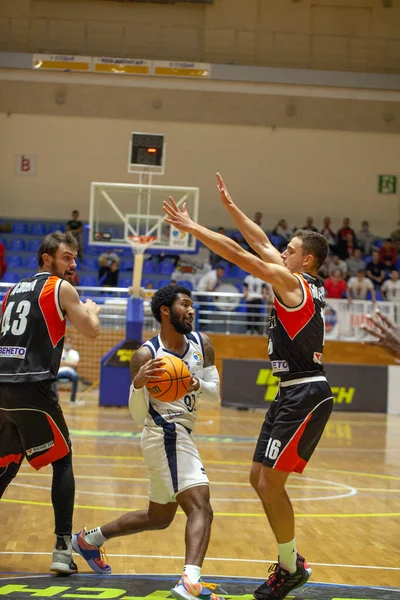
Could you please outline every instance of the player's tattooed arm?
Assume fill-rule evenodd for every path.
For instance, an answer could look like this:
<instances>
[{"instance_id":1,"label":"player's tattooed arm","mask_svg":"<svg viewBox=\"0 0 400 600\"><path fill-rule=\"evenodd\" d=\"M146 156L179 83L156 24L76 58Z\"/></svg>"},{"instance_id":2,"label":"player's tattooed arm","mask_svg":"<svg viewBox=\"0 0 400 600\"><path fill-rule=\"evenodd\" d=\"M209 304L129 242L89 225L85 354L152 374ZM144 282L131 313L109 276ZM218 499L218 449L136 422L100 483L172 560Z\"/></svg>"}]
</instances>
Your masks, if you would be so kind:
<instances>
[{"instance_id":1,"label":"player's tattooed arm","mask_svg":"<svg viewBox=\"0 0 400 600\"><path fill-rule=\"evenodd\" d=\"M213 347L210 339L206 334L202 333L200 333L201 336L203 341L204 353L204 366L205 368L211 366L215 364L215 351Z\"/></svg>"}]
</instances>

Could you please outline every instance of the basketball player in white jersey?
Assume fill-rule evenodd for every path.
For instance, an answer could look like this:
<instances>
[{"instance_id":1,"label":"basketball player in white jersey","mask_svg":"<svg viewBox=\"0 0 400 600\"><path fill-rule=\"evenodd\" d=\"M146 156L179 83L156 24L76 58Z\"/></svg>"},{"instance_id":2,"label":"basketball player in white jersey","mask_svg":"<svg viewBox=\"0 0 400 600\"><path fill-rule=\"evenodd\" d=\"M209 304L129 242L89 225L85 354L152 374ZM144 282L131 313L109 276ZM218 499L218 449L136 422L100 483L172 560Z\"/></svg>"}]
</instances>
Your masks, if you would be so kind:
<instances>
[{"instance_id":1,"label":"basketball player in white jersey","mask_svg":"<svg viewBox=\"0 0 400 600\"><path fill-rule=\"evenodd\" d=\"M208 547L213 513L210 503L209 482L191 435L197 416L198 398L219 402L219 376L214 363L214 350L208 337L202 333L192 332L194 313L190 290L184 287L169 285L157 291L152 298L151 309L156 320L161 323L160 333L142 345L133 356L131 363L132 383L129 402L130 409L135 422L144 423L141 443L144 459L150 471L149 508L127 513L111 523L88 531L84 530L73 536L73 547L87 562L94 571L101 574L111 574L111 568L103 559L101 546L109 539L143 531L164 529L171 525L179 505L187 517L185 536L186 554L182 578L170 592L177 600L191 600L195 598L221 600L200 578L202 564ZM163 402L152 397L145 386L149 381L159 378L163 371L163 356L172 355L180 357L188 366L192 375L191 386L183 397L172 403Z\"/></svg>"}]
</instances>

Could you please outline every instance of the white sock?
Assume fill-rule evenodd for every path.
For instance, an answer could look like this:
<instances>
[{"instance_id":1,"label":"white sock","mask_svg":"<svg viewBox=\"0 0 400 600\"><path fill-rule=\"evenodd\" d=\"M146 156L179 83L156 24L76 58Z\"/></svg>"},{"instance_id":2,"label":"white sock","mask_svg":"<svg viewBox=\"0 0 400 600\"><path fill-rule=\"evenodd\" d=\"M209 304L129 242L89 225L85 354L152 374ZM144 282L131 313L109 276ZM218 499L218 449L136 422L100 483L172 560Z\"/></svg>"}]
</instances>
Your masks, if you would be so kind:
<instances>
[{"instance_id":1,"label":"white sock","mask_svg":"<svg viewBox=\"0 0 400 600\"><path fill-rule=\"evenodd\" d=\"M103 545L103 543L107 541L107 538L104 537L101 532L101 529L102 528L98 527L90 530L85 533L85 538L86 542L92 545L99 547Z\"/></svg>"},{"instance_id":2,"label":"white sock","mask_svg":"<svg viewBox=\"0 0 400 600\"><path fill-rule=\"evenodd\" d=\"M183 573L185 573L191 583L197 583L200 579L201 571L201 567L194 565L185 565L183 569Z\"/></svg>"},{"instance_id":3,"label":"white sock","mask_svg":"<svg viewBox=\"0 0 400 600\"><path fill-rule=\"evenodd\" d=\"M296 537L293 540L287 543L282 544L278 544L279 550L279 563L282 568L288 571L292 574L296 572L297 568L297 564L296 563L297 559L296 542Z\"/></svg>"}]
</instances>

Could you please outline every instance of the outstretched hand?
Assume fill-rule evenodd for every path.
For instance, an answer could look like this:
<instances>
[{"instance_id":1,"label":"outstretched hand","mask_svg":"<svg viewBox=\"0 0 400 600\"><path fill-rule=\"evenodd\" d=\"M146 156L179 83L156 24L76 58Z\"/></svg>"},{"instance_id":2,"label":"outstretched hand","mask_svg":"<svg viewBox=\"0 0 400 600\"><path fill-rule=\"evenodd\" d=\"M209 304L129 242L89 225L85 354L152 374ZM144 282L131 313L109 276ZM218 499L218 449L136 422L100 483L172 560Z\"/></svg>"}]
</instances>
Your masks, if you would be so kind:
<instances>
[{"instance_id":1,"label":"outstretched hand","mask_svg":"<svg viewBox=\"0 0 400 600\"><path fill-rule=\"evenodd\" d=\"M217 184L217 188L220 194L221 199L224 206L229 207L227 206L232 206L235 204L234 203L219 172L216 173Z\"/></svg>"},{"instance_id":2,"label":"outstretched hand","mask_svg":"<svg viewBox=\"0 0 400 600\"><path fill-rule=\"evenodd\" d=\"M177 229L182 232L189 232L194 223L191 219L188 212L186 207L186 203L183 203L181 210L171 196L169 198L169 203L166 201L163 202L163 209L167 216L163 219L172 225Z\"/></svg>"},{"instance_id":3,"label":"outstretched hand","mask_svg":"<svg viewBox=\"0 0 400 600\"><path fill-rule=\"evenodd\" d=\"M380 346L396 358L400 360L400 326L395 325L387 316L382 314L378 309L373 316L367 316L368 324L361 325L362 330L378 339L367 343L373 345Z\"/></svg>"}]
</instances>

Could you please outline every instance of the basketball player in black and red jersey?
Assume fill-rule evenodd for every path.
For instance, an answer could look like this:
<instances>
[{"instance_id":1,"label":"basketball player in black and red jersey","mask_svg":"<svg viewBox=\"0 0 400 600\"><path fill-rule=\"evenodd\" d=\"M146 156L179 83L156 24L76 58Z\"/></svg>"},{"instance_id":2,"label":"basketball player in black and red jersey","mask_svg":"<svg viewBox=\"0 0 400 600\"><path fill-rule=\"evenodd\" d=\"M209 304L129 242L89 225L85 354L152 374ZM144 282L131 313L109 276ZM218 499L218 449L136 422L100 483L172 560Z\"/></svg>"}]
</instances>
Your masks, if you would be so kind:
<instances>
[{"instance_id":1,"label":"basketball player in black and red jersey","mask_svg":"<svg viewBox=\"0 0 400 600\"><path fill-rule=\"evenodd\" d=\"M7 292L3 302L0 336L0 498L17 473L24 457L37 470L51 463L53 470L51 498L54 510L56 540L50 570L64 574L76 573L77 568L72 558L71 535L75 488L69 434L60 405L52 385L56 378L63 348L67 317L74 327L87 337L95 339L101 330L98 315L100 308L90 300L83 304L71 283L75 274L78 245L71 233L53 233L45 237L38 251L39 270L36 275L22 280Z\"/></svg>"},{"instance_id":2,"label":"basketball player in black and red jersey","mask_svg":"<svg viewBox=\"0 0 400 600\"><path fill-rule=\"evenodd\" d=\"M271 576L253 593L256 600L279 600L285 598L291 591L307 582L312 570L297 552L293 509L285 488L289 474L293 472L302 473L322 434L333 407L332 393L325 376L322 365L324 338L324 288L315 275L328 254L328 243L322 235L307 231L297 231L282 254L275 249L263 231L242 213L232 201L221 177L217 174L217 183L221 198L247 242L261 258L246 251L229 238L209 230L191 220L184 205L181 211L170 197L170 203L164 202L164 209L167 214L166 220L181 231L190 233L217 254L273 286L274 302L269 321L269 343L268 350L274 374L280 378L279 391L265 418L256 447L251 468L250 481L260 498L279 547L279 561L271 567Z\"/></svg>"}]
</instances>

